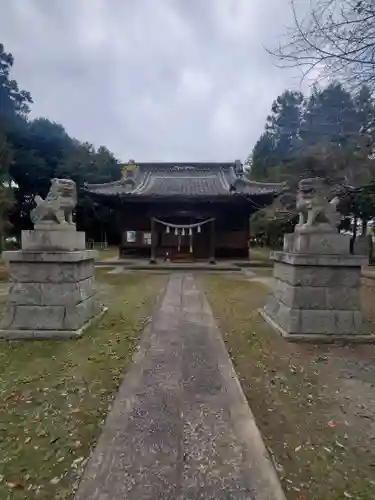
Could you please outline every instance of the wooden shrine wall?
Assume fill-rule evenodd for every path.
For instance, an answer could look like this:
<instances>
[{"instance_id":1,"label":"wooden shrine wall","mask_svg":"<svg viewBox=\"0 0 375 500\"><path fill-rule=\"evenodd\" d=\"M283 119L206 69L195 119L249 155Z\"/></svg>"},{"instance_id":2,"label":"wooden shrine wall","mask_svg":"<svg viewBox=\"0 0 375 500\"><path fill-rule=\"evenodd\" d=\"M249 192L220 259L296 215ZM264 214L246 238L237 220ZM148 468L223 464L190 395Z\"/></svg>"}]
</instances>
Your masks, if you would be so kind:
<instances>
[{"instance_id":1,"label":"wooden shrine wall","mask_svg":"<svg viewBox=\"0 0 375 500\"><path fill-rule=\"evenodd\" d=\"M249 215L245 212L234 207L221 207L209 206L211 212L205 213L205 217L213 216L216 218L214 235L215 249L216 258L239 258L244 259L248 257L249 224ZM137 207L130 213L129 209L124 211L120 217L120 226L121 236L120 255L125 256L132 256L149 257L151 249L150 239L151 231L151 218L153 213L157 218L158 212L155 208L146 205ZM177 237L172 228L168 235L166 227L157 223L155 227L156 247L156 256L163 259L168 251L173 257L179 245L181 253L190 253L190 235ZM210 258L211 232L211 223L201 225L201 232L193 231L192 241L193 257L197 259L206 259ZM165 221L181 223L181 220L174 217L177 212L176 207L162 206L164 214L160 218ZM186 223L191 223L202 217L202 209L197 205L196 210L196 220L193 211Z\"/></svg>"}]
</instances>

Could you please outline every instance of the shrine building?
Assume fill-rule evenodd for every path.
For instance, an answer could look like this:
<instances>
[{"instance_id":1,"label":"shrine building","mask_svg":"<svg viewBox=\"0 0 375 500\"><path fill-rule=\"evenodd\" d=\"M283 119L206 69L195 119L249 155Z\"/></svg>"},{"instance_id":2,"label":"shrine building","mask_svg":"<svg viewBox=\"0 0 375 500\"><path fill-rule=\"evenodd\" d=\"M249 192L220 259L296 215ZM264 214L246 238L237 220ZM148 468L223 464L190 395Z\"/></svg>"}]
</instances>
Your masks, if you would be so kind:
<instances>
[{"instance_id":1,"label":"shrine building","mask_svg":"<svg viewBox=\"0 0 375 500\"><path fill-rule=\"evenodd\" d=\"M242 163L238 160L230 163L136 163L132 160L124 167L122 179L113 182L102 184L85 184L85 190L94 199L115 209L118 219L118 226L121 233L120 258L133 257L147 257L152 262L167 259L172 261L207 260L212 263L219 259L247 259L249 254L249 218L252 213L271 204L274 199L282 190L281 184L249 181L245 177Z\"/></svg>"}]
</instances>

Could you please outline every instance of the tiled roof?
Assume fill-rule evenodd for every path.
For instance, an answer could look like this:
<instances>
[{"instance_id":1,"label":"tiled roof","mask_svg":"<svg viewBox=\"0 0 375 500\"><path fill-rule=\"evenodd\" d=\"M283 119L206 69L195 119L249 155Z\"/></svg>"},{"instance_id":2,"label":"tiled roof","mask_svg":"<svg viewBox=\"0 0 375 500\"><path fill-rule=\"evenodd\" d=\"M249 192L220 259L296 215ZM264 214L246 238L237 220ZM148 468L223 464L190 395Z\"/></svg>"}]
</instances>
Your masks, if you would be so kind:
<instances>
[{"instance_id":1,"label":"tiled roof","mask_svg":"<svg viewBox=\"0 0 375 500\"><path fill-rule=\"evenodd\" d=\"M120 196L125 198L142 197L225 197L239 194L251 196L272 194L276 194L281 191L281 185L274 183L260 183L246 180L242 175L237 174L235 168L238 168L238 163L204 163L182 164L158 163L150 164L142 163L137 165L137 169L132 177L105 184L93 184L85 186L86 190L94 194L105 196Z\"/></svg>"}]
</instances>

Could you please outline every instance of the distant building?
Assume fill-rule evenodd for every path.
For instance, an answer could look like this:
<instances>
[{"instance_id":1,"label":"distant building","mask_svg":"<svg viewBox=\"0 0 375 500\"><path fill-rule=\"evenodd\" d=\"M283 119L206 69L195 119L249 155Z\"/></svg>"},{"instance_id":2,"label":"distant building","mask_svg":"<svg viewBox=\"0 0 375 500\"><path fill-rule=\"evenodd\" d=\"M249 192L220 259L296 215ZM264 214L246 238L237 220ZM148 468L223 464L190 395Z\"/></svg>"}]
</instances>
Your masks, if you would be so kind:
<instances>
[{"instance_id":1,"label":"distant building","mask_svg":"<svg viewBox=\"0 0 375 500\"><path fill-rule=\"evenodd\" d=\"M281 184L256 182L245 179L242 162L221 163L136 163L132 160L123 170L122 179L111 183L86 185L85 189L95 199L116 209L118 227L121 234L120 257L133 256L150 257L151 261L158 259L185 260L208 260L212 262L217 259L248 258L249 227L249 218L252 213L270 204L281 191Z\"/></svg>"}]
</instances>

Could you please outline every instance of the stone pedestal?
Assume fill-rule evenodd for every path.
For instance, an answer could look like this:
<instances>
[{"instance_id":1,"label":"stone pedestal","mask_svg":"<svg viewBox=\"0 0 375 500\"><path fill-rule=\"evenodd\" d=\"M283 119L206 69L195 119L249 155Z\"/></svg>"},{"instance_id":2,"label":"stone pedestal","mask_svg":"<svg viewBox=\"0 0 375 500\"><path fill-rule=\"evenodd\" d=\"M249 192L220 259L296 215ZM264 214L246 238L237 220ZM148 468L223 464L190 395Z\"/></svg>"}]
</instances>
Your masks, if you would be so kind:
<instances>
[{"instance_id":1,"label":"stone pedestal","mask_svg":"<svg viewBox=\"0 0 375 500\"><path fill-rule=\"evenodd\" d=\"M68 229L38 229L22 231L21 238L21 242L22 250L27 251L46 251L50 252L55 251L66 251L85 250L86 246L85 237L85 232L79 232L74 229L69 229L72 227L67 225Z\"/></svg>"},{"instance_id":2,"label":"stone pedestal","mask_svg":"<svg viewBox=\"0 0 375 500\"><path fill-rule=\"evenodd\" d=\"M265 307L261 312L265 320L287 338L293 340L332 341L339 339L347 339L355 341L374 340L372 336L364 334L362 327L362 316L360 304L360 293L361 267L367 263L367 257L350 255L350 236L331 233L312 232L302 233L295 232L284 236L284 251L273 252L275 282L273 294L269 298Z\"/></svg>"},{"instance_id":3,"label":"stone pedestal","mask_svg":"<svg viewBox=\"0 0 375 500\"><path fill-rule=\"evenodd\" d=\"M94 274L94 265L95 250L85 250L85 235L73 227L67 230L55 229L37 229L33 231L24 231L22 235L22 250L5 252L3 256L6 262L9 274L9 296L6 312L0 323L0 338L14 339L19 338L55 338L79 336L95 317L101 314L102 310L97 298Z\"/></svg>"}]
</instances>

